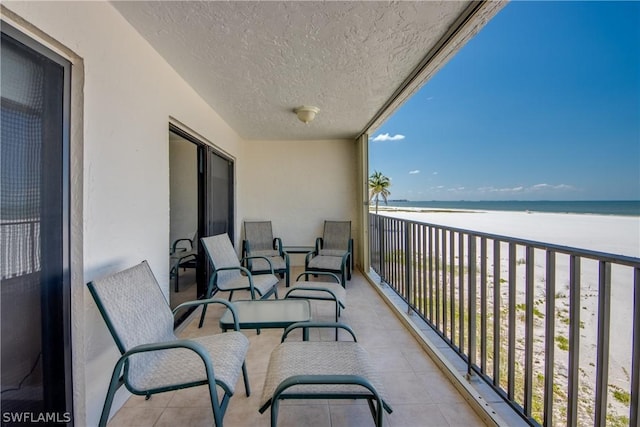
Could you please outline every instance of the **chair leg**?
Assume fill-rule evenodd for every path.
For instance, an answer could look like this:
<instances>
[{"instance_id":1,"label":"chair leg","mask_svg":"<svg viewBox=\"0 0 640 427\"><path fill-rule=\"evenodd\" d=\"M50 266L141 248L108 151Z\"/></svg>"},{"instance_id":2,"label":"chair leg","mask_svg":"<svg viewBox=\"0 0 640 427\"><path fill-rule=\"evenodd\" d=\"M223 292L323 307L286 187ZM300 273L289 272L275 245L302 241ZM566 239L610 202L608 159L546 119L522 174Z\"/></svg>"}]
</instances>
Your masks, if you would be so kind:
<instances>
[{"instance_id":1,"label":"chair leg","mask_svg":"<svg viewBox=\"0 0 640 427\"><path fill-rule=\"evenodd\" d=\"M207 305L204 305L203 309L202 310L201 318L200 319L198 328L202 328L202 327L204 323L206 313L207 309Z\"/></svg>"},{"instance_id":2,"label":"chair leg","mask_svg":"<svg viewBox=\"0 0 640 427\"><path fill-rule=\"evenodd\" d=\"M250 387L250 385L248 377L246 365L246 361L244 361L242 367L244 383L246 394L247 397L249 397L251 392Z\"/></svg>"},{"instance_id":3,"label":"chair leg","mask_svg":"<svg viewBox=\"0 0 640 427\"><path fill-rule=\"evenodd\" d=\"M271 427L277 427L277 423L279 404L279 400L277 399L272 399L271 406Z\"/></svg>"},{"instance_id":4,"label":"chair leg","mask_svg":"<svg viewBox=\"0 0 640 427\"><path fill-rule=\"evenodd\" d=\"M214 420L214 425L217 427L223 427L223 414L221 413L221 409L218 403L218 399L217 394L215 382L210 378L209 385L209 390Z\"/></svg>"},{"instance_id":5,"label":"chair leg","mask_svg":"<svg viewBox=\"0 0 640 427\"><path fill-rule=\"evenodd\" d=\"M99 427L106 427L112 405L113 400L115 393L118 389L123 383L120 379L120 374L125 358L121 357L116 364L114 368L109 386L105 400L101 416L99 423Z\"/></svg>"}]
</instances>

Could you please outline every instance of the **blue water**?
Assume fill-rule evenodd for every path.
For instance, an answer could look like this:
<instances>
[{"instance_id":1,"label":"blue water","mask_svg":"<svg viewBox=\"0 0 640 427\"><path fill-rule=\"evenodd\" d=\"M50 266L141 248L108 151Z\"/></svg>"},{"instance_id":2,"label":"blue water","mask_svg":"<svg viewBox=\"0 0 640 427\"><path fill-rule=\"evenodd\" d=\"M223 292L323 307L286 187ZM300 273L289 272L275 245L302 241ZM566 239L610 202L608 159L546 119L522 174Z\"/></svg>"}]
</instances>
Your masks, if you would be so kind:
<instances>
[{"instance_id":1,"label":"blue water","mask_svg":"<svg viewBox=\"0 0 640 427\"><path fill-rule=\"evenodd\" d=\"M396 201L390 200L387 206L439 209L493 210L502 211L524 211L539 212L562 213L578 213L608 215L640 216L640 200L636 201ZM385 206L382 202L380 206Z\"/></svg>"}]
</instances>

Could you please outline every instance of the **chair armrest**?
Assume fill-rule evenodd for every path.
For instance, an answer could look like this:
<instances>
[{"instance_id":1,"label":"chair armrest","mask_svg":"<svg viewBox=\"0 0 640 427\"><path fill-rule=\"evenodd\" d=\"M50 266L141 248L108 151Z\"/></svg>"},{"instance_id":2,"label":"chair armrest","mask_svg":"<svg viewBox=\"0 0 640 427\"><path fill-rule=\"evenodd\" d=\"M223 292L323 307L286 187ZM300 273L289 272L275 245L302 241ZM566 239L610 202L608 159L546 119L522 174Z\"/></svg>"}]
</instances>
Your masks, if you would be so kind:
<instances>
[{"instance_id":1,"label":"chair armrest","mask_svg":"<svg viewBox=\"0 0 640 427\"><path fill-rule=\"evenodd\" d=\"M132 348L123 354L122 357L129 357L134 354L146 352L179 348L187 348L197 353L204 360L208 360L210 363L210 356L207 350L200 344L194 341L182 339L183 340L177 340L165 342L152 343L139 345Z\"/></svg>"},{"instance_id":2,"label":"chair armrest","mask_svg":"<svg viewBox=\"0 0 640 427\"><path fill-rule=\"evenodd\" d=\"M284 330L281 342L284 342L290 332L296 329L320 328L343 329L347 331L353 338L355 343L357 340L354 331L347 325L343 323L333 322L318 322L311 321L307 322L300 322L294 323L289 326Z\"/></svg>"},{"instance_id":3,"label":"chair armrest","mask_svg":"<svg viewBox=\"0 0 640 427\"><path fill-rule=\"evenodd\" d=\"M185 238L181 238L174 241L171 248L171 254L175 253L178 248L177 249L177 244L180 242L184 241L189 242L190 250L193 250L193 241L192 243L191 239Z\"/></svg>"},{"instance_id":4,"label":"chair armrest","mask_svg":"<svg viewBox=\"0 0 640 427\"><path fill-rule=\"evenodd\" d=\"M274 273L273 267L271 262L267 257L263 256L246 256L248 257L244 257L240 262L242 263L247 260L260 258L265 260L268 264L270 268L271 272L271 274L275 274Z\"/></svg>"},{"instance_id":5,"label":"chair armrest","mask_svg":"<svg viewBox=\"0 0 640 427\"><path fill-rule=\"evenodd\" d=\"M323 245L323 238L319 237L317 239L316 237L315 248L315 252L318 253L319 253L320 249L322 249Z\"/></svg>"},{"instance_id":6,"label":"chair armrest","mask_svg":"<svg viewBox=\"0 0 640 427\"><path fill-rule=\"evenodd\" d=\"M230 391L226 384L215 379L213 364L209 352L200 344L194 341L182 339L183 340L178 340L156 343L144 344L134 347L122 355L116 364L112 378L112 382L117 372L120 372L125 361L131 356L139 353L173 349L180 348L191 350L199 356L203 362L207 376L209 381L214 380L216 384L221 386L225 391L225 393L230 393Z\"/></svg>"},{"instance_id":7,"label":"chair armrest","mask_svg":"<svg viewBox=\"0 0 640 427\"><path fill-rule=\"evenodd\" d=\"M180 310L184 308L195 306L203 305L207 306L210 304L218 303L227 307L231 311L234 322L234 331L240 331L238 320L238 316L235 308L233 304L226 300L215 298L209 298L200 300L188 301L177 306L172 312L174 316Z\"/></svg>"},{"instance_id":8,"label":"chair armrest","mask_svg":"<svg viewBox=\"0 0 640 427\"><path fill-rule=\"evenodd\" d=\"M252 275L250 271L246 268L241 266L234 266L230 267L223 267L215 270L212 276L211 276L206 295L209 296L213 289L213 285L216 284L217 276L220 271L239 270L244 273L245 273L249 281L249 287L251 295L251 299L255 299L255 292L254 288ZM271 269L273 274L273 267L272 269Z\"/></svg>"}]
</instances>

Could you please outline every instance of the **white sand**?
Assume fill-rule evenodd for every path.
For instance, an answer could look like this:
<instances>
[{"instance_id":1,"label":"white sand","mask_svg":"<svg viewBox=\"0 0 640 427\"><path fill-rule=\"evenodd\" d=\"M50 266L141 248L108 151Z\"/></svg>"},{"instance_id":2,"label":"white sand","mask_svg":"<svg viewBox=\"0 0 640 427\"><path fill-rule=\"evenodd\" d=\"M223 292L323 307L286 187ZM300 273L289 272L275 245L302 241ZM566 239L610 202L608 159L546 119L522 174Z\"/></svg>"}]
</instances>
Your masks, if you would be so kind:
<instances>
[{"instance_id":1,"label":"white sand","mask_svg":"<svg viewBox=\"0 0 640 427\"><path fill-rule=\"evenodd\" d=\"M459 210L448 212L434 210L402 208L400 211L392 208L379 209L380 214L417 221L506 236L585 249L635 257L640 257L640 217L604 215L525 212L491 211L469 211Z\"/></svg>"},{"instance_id":2,"label":"white sand","mask_svg":"<svg viewBox=\"0 0 640 427\"><path fill-rule=\"evenodd\" d=\"M382 208L379 214L416 221L570 247L633 257L640 257L640 217L552 213L492 211L443 211L423 209L393 208ZM628 391L630 386L632 324L628 321L633 318L633 270L628 267L614 266L612 270L610 358L608 383ZM598 263L584 258L581 265L580 334L580 383L592 391L595 385L598 297ZM557 256L556 270L556 335L568 336L568 324L562 321L568 319L569 297L569 257ZM536 309L544 313L545 281L544 254L540 251L535 252L535 291ZM534 370L540 372L544 358L544 320L535 318ZM566 387L567 353L556 346L556 374L553 379L562 387ZM517 264L517 304L524 303L524 287L525 265ZM613 398L610 389L609 400L613 413L624 414L627 409ZM501 277L507 279L507 253L505 249L501 253ZM590 424L589 403L585 401L580 403L583 409L581 420ZM524 338L524 324L517 328L517 337ZM524 254L519 250L517 257L524 259ZM489 245L489 255L491 265L492 249ZM503 302L508 296L503 289Z\"/></svg>"}]
</instances>

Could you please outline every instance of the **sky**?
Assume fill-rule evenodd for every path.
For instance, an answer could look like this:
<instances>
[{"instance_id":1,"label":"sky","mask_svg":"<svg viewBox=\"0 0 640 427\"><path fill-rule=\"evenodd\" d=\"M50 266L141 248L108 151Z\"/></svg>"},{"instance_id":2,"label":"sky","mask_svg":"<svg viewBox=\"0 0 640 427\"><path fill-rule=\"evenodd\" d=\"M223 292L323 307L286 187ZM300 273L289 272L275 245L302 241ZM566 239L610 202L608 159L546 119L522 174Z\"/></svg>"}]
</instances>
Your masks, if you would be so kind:
<instances>
[{"instance_id":1,"label":"sky","mask_svg":"<svg viewBox=\"0 0 640 427\"><path fill-rule=\"evenodd\" d=\"M369 135L369 172L379 171L391 179L390 199L437 200L640 200L640 2L529 2L511 1L433 77L384 123Z\"/></svg>"}]
</instances>

